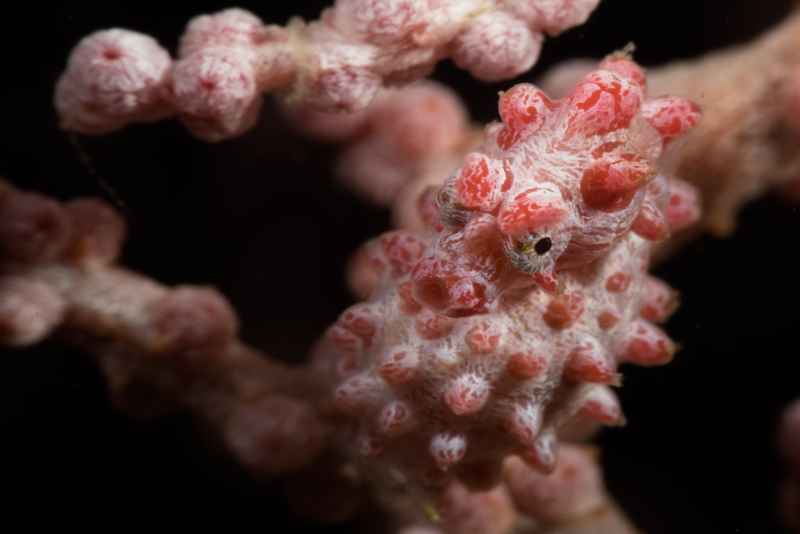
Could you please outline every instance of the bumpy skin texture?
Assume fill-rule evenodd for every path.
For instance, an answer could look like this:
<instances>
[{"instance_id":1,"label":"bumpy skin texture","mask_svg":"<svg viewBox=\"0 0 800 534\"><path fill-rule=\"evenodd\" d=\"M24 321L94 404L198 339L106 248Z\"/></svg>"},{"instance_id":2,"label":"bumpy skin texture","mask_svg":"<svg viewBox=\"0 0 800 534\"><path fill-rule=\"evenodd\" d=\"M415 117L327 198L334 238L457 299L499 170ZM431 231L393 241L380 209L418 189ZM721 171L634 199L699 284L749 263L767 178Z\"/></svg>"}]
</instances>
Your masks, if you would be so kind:
<instances>
[{"instance_id":1,"label":"bumpy skin texture","mask_svg":"<svg viewBox=\"0 0 800 534\"><path fill-rule=\"evenodd\" d=\"M501 123L488 126L484 143L443 186L438 197L439 220L433 233L390 232L368 245L361 258L376 273L370 299L347 310L328 333L317 355L317 364L337 372L342 379L333 396L337 407L351 418L358 453L376 465L399 471L409 483L431 488L442 487L454 478L472 488L489 488L499 479L503 458L516 453L542 472L555 469L559 427L579 417L617 425L624 419L611 387L619 383L618 364L662 365L671 359L676 347L653 322L664 321L675 306L675 293L646 273L652 241L669 235L669 179L658 174L657 163L664 147L699 120L698 107L680 99L645 100L644 74L631 60L622 55L610 57L560 101L552 101L532 85L520 84L500 96ZM679 119L675 128L663 129L651 112L652 107L671 110Z\"/></svg>"},{"instance_id":2,"label":"bumpy skin texture","mask_svg":"<svg viewBox=\"0 0 800 534\"><path fill-rule=\"evenodd\" d=\"M308 25L297 18L286 27L263 24L257 16L242 9L229 9L215 14L196 17L187 26L176 61L150 37L123 29L102 30L84 38L75 48L55 93L55 104L65 129L87 134L107 133L133 122L144 122L176 114L194 135L211 142L239 135L255 124L263 93L279 91L291 102L323 110L352 112L367 107L382 85L404 83L427 76L439 60L448 57L481 80L492 81L511 78L525 72L537 61L544 33L554 35L584 22L600 0L339 0Z\"/></svg>"}]
</instances>

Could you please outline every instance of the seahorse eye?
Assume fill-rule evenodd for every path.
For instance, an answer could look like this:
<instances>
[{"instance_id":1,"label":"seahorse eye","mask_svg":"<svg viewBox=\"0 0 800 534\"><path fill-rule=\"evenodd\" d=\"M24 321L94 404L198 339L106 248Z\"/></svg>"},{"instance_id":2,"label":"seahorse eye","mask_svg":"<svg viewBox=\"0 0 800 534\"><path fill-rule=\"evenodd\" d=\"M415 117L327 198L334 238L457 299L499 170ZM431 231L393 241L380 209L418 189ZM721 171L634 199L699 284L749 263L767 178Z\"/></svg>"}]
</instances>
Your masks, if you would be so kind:
<instances>
[{"instance_id":1,"label":"seahorse eye","mask_svg":"<svg viewBox=\"0 0 800 534\"><path fill-rule=\"evenodd\" d=\"M539 255L543 255L547 253L552 247L552 241L549 237L545 237L540 239L535 243L534 247L534 251Z\"/></svg>"},{"instance_id":2,"label":"seahorse eye","mask_svg":"<svg viewBox=\"0 0 800 534\"><path fill-rule=\"evenodd\" d=\"M532 274L537 272L549 261L546 255L553 247L552 238L540 236L535 233L532 233L520 239L507 238L504 245L506 255L515 267L525 273Z\"/></svg>"}]
</instances>

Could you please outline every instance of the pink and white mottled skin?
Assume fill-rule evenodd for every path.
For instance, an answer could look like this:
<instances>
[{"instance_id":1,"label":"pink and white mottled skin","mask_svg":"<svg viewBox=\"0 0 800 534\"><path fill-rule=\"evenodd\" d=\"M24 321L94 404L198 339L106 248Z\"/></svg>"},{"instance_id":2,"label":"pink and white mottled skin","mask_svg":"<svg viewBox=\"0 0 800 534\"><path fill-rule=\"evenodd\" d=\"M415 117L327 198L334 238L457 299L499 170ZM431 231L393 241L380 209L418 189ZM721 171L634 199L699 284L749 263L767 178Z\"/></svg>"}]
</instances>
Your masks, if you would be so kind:
<instances>
[{"instance_id":1,"label":"pink and white mottled skin","mask_svg":"<svg viewBox=\"0 0 800 534\"><path fill-rule=\"evenodd\" d=\"M624 420L611 386L619 384L618 364L661 365L671 360L676 347L653 322L664 321L675 307L675 292L646 274L652 241L665 238L673 224L686 224L685 220L671 220L665 203L670 196L669 181L656 170L663 147L698 122L699 110L686 100L669 98L645 99L645 78L638 66L623 55L611 56L561 101L552 101L532 85L520 84L500 96L501 123L488 125L484 143L445 184L438 195L439 219L431 233L390 232L368 245L361 258L374 272L371 298L346 310L317 349L315 364L341 376L334 404L352 419L353 440L365 462L399 472L409 484L439 489L455 478L472 489L490 488L499 480L503 459L515 453L543 472L555 469L559 427L579 417L617 425ZM659 119L666 114L676 119L665 123Z\"/></svg>"},{"instance_id":2,"label":"pink and white mottled skin","mask_svg":"<svg viewBox=\"0 0 800 534\"><path fill-rule=\"evenodd\" d=\"M787 468L787 479L784 483L781 495L781 503L783 514L788 525L800 533L800 399L789 405L783 415L780 427L778 444Z\"/></svg>"},{"instance_id":3,"label":"pink and white mottled skin","mask_svg":"<svg viewBox=\"0 0 800 534\"><path fill-rule=\"evenodd\" d=\"M256 122L263 92L280 92L288 101L324 110L351 112L366 108L383 84L400 84L426 77L438 61L447 57L483 81L507 80L528 70L537 61L545 32L551 36L584 22L600 0L337 0L318 20L307 24L296 18L285 27L264 24L256 15L238 8L192 18L182 38L176 62L149 36L122 29L102 30L86 37L76 46L56 90L55 103L65 129L87 134L104 134L134 122L147 122L174 115L181 119L195 136L213 142L241 135Z\"/></svg>"}]
</instances>

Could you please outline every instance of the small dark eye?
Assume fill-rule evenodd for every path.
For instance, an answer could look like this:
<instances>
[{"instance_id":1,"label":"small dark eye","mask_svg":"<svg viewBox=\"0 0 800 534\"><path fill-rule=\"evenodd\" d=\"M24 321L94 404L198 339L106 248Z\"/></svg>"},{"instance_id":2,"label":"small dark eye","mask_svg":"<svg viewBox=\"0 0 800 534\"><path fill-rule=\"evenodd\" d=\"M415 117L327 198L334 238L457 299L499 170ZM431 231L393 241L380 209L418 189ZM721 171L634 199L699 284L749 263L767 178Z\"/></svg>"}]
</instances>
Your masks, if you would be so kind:
<instances>
[{"instance_id":1,"label":"small dark eye","mask_svg":"<svg viewBox=\"0 0 800 534\"><path fill-rule=\"evenodd\" d=\"M537 254L542 255L546 253L550 250L552 246L552 242L550 238L546 237L537 241L534 246L534 249Z\"/></svg>"}]
</instances>

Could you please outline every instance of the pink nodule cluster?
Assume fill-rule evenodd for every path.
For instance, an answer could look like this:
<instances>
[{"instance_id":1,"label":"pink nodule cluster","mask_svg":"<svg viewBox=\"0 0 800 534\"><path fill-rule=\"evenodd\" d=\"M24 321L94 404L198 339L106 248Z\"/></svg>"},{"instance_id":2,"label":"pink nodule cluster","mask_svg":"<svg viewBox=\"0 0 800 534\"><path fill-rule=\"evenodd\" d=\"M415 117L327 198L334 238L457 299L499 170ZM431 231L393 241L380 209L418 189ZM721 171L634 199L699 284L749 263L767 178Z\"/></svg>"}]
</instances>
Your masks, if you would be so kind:
<instances>
[{"instance_id":1,"label":"pink nodule cluster","mask_svg":"<svg viewBox=\"0 0 800 534\"><path fill-rule=\"evenodd\" d=\"M613 55L585 77L562 100L553 101L533 85L519 84L501 95L499 109L502 122L487 126L483 147L471 153L436 195L431 232L418 234L401 230L390 232L369 243L359 256L363 290L372 292L369 299L346 310L318 347L315 363L341 377L333 395L336 407L353 421L353 442L360 456L399 471L410 483L433 489L456 479L471 489L491 488L500 478L503 459L514 454L544 472L555 469L560 427L577 419L614 425L625 421L611 386L619 384L618 364L660 365L671 361L676 346L658 326L675 308L678 296L667 285L647 274L651 244L692 222L698 212L692 187L658 173L657 163L665 147L700 120L699 108L681 98L646 99L644 72L625 55Z\"/></svg>"},{"instance_id":2,"label":"pink nodule cluster","mask_svg":"<svg viewBox=\"0 0 800 534\"><path fill-rule=\"evenodd\" d=\"M104 134L134 122L147 122L175 115L198 137L213 142L241 134L256 122L263 92L277 92L289 101L323 110L356 111L367 106L383 84L394 85L425 77L439 60L449 57L460 67L486 82L508 79L527 71L537 61L544 34L554 35L584 22L600 0L338 0L316 20L308 24L296 18L285 27L264 24L257 16L239 8L193 18L182 37L176 61L151 37L124 29L102 30L84 38L73 51L66 70L58 84L54 100L65 129L88 134Z\"/></svg>"}]
</instances>

